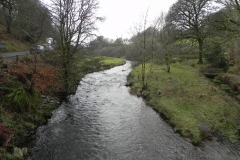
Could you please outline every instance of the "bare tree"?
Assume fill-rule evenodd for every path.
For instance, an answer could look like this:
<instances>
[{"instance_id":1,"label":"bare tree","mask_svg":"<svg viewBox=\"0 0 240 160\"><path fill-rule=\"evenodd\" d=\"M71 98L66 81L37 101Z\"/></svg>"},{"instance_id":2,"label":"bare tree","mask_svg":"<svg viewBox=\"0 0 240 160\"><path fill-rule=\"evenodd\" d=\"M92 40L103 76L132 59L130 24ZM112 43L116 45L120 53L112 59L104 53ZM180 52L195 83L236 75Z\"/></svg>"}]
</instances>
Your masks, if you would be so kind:
<instances>
[{"instance_id":1,"label":"bare tree","mask_svg":"<svg viewBox=\"0 0 240 160\"><path fill-rule=\"evenodd\" d=\"M161 28L161 24L162 26L164 21L163 17L163 13L158 17L157 17L155 21L154 21L152 26L153 32L152 30L151 45L151 60L153 64L154 60L155 57L154 57L158 49L157 45L156 41L157 43L157 39L159 28ZM151 65L151 70L152 68L152 63Z\"/></svg>"},{"instance_id":2,"label":"bare tree","mask_svg":"<svg viewBox=\"0 0 240 160\"><path fill-rule=\"evenodd\" d=\"M174 47L173 46L173 45L176 40L177 35L178 37L178 33L176 29L175 27L174 29L174 25L169 25L169 23L166 23L165 18L166 18L166 14L162 12L155 22L155 26L158 31L157 33L156 31L156 38L160 46L160 50L157 52L162 52L159 54L163 54L164 56L165 63L167 67L167 71L168 73L170 72L170 68L172 57L172 51Z\"/></svg>"},{"instance_id":3,"label":"bare tree","mask_svg":"<svg viewBox=\"0 0 240 160\"><path fill-rule=\"evenodd\" d=\"M212 5L212 0L179 0L174 4L173 4L169 11L167 18L169 23L171 23L177 26L182 32L181 34L182 38L186 38L195 40L198 44L199 52L199 57L198 64L202 64L203 62L203 58L202 60L203 54L203 46L205 38L209 35L209 30L207 30L208 24L207 17L213 12L214 8Z\"/></svg>"},{"instance_id":4,"label":"bare tree","mask_svg":"<svg viewBox=\"0 0 240 160\"><path fill-rule=\"evenodd\" d=\"M95 16L99 6L98 0L52 0L51 9L50 7L53 22L55 29L55 33L54 31L55 36L54 38L57 42L61 59L61 63L63 71L64 83L64 92L68 92L71 87L71 83L70 82L71 76L70 74L72 65L79 48L84 45L85 45L86 41L89 37L93 35L94 31L97 29L95 25L97 21L102 20L102 18Z\"/></svg>"},{"instance_id":5,"label":"bare tree","mask_svg":"<svg viewBox=\"0 0 240 160\"><path fill-rule=\"evenodd\" d=\"M138 52L140 57L141 67L141 75L142 87L144 90L147 86L146 77L146 67L147 55L146 51L147 47L147 35L146 35L147 30L147 26L148 10L145 15L142 17L143 21L140 22L136 25L135 26L133 32L136 32L133 34L135 34L132 39L133 41L134 50Z\"/></svg>"}]
</instances>

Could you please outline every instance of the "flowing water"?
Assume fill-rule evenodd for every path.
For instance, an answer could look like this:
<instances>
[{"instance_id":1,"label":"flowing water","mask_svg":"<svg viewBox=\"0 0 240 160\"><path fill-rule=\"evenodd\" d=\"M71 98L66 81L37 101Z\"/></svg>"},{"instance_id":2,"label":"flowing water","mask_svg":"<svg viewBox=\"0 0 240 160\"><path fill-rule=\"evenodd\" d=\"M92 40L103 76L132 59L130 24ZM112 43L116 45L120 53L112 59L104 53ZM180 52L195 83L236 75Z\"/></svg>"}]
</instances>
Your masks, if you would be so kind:
<instances>
[{"instance_id":1,"label":"flowing water","mask_svg":"<svg viewBox=\"0 0 240 160\"><path fill-rule=\"evenodd\" d=\"M37 138L32 151L32 159L37 160L206 160L235 160L240 159L240 145L225 144L215 141L207 142L203 148L195 147L190 143L184 140L179 134L175 133L170 126L163 121L159 115L150 107L145 105L142 99L129 94L129 88L125 86L126 81L126 77L131 70L131 65L128 61L125 65L113 68L112 69L86 75L80 83L75 95L69 96L69 102L63 103L58 109L54 111L52 116L47 125L43 126L38 129Z\"/></svg>"}]
</instances>

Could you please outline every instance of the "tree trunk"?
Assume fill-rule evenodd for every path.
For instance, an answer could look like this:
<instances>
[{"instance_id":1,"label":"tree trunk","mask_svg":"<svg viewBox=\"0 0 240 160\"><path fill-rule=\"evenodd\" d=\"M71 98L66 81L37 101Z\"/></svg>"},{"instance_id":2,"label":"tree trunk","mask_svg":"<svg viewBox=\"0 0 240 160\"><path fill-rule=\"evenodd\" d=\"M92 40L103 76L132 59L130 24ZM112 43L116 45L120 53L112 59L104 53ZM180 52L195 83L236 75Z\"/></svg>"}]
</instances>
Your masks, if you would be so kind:
<instances>
[{"instance_id":1,"label":"tree trunk","mask_svg":"<svg viewBox=\"0 0 240 160\"><path fill-rule=\"evenodd\" d=\"M146 31L144 31L143 44L142 59L142 84L143 82L142 87L144 89L146 89L146 82L144 81L146 81L145 77L145 73L146 67L145 68L146 60Z\"/></svg>"},{"instance_id":2,"label":"tree trunk","mask_svg":"<svg viewBox=\"0 0 240 160\"><path fill-rule=\"evenodd\" d=\"M203 64L203 58L202 60L203 56L203 40L200 38L198 38L199 50L199 57L198 64Z\"/></svg>"},{"instance_id":3,"label":"tree trunk","mask_svg":"<svg viewBox=\"0 0 240 160\"><path fill-rule=\"evenodd\" d=\"M170 73L170 65L168 65L167 68L167 73Z\"/></svg>"},{"instance_id":4,"label":"tree trunk","mask_svg":"<svg viewBox=\"0 0 240 160\"><path fill-rule=\"evenodd\" d=\"M3 5L3 9L5 21L6 23L7 33L10 34L11 34L11 30L12 20L13 19L12 16L12 5L10 2L7 7Z\"/></svg>"},{"instance_id":5,"label":"tree trunk","mask_svg":"<svg viewBox=\"0 0 240 160\"><path fill-rule=\"evenodd\" d=\"M64 55L63 70L64 68L64 95L67 96L69 91L70 86L69 81L69 66L68 53L66 53L65 48L63 52L65 52Z\"/></svg>"},{"instance_id":6,"label":"tree trunk","mask_svg":"<svg viewBox=\"0 0 240 160\"><path fill-rule=\"evenodd\" d=\"M167 67L167 73L170 73L171 57L171 54L169 48L167 44L165 44L167 53L166 52L165 59Z\"/></svg>"},{"instance_id":7,"label":"tree trunk","mask_svg":"<svg viewBox=\"0 0 240 160\"><path fill-rule=\"evenodd\" d=\"M142 51L142 88L145 88L145 62L146 64L145 59L145 53L144 52L146 51Z\"/></svg>"}]
</instances>

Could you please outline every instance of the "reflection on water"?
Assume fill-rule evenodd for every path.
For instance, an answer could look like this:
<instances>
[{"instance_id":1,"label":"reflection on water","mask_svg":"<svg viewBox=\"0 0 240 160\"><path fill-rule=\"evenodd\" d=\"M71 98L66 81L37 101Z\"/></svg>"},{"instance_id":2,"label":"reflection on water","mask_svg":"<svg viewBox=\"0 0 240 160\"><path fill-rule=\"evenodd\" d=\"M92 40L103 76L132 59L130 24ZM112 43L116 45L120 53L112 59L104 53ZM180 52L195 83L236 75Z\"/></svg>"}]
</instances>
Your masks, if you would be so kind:
<instances>
[{"instance_id":1,"label":"reflection on water","mask_svg":"<svg viewBox=\"0 0 240 160\"><path fill-rule=\"evenodd\" d=\"M69 97L69 103L64 103L54 112L52 117L47 125L43 126L38 129L38 136L34 148L32 149L33 159L40 160L109 160L178 160L202 160L206 159L213 160L223 160L230 159L234 160L240 158L239 147L231 145L224 145L217 142L212 142L206 143L206 147L202 149L195 147L186 141L178 134L174 133L171 127L166 124L153 109L145 105L141 98L129 94L129 88L125 87L126 77L131 70L131 65L128 61L124 66L120 66L106 71L89 74L82 80L75 95Z\"/></svg>"}]
</instances>

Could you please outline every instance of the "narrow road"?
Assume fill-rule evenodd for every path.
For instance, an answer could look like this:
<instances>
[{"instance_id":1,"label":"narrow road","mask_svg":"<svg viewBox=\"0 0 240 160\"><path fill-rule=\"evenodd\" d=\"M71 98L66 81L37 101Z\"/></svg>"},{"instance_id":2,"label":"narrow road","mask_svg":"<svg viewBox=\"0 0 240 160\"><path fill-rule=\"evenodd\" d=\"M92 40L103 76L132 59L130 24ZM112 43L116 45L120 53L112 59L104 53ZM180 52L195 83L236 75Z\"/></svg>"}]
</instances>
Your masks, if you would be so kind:
<instances>
[{"instance_id":1,"label":"narrow road","mask_svg":"<svg viewBox=\"0 0 240 160\"><path fill-rule=\"evenodd\" d=\"M0 53L0 56L4 59L10 59L16 57L18 54L18 56L22 56L27 54L31 54L30 53L29 51L23 51L21 52L16 52L4 53Z\"/></svg>"}]
</instances>

